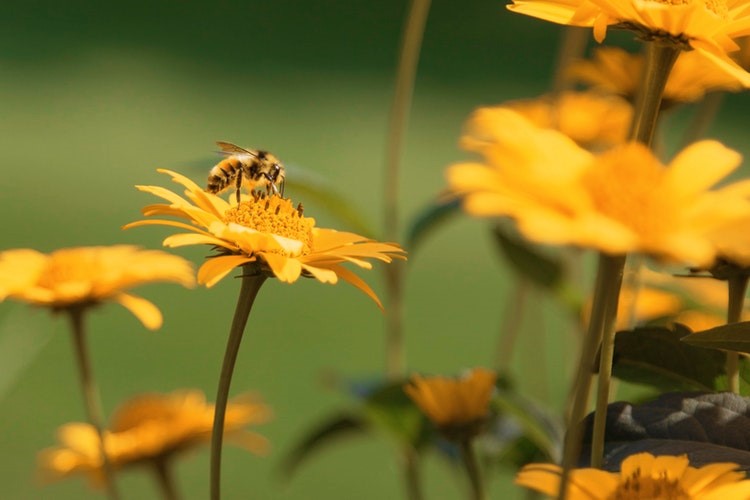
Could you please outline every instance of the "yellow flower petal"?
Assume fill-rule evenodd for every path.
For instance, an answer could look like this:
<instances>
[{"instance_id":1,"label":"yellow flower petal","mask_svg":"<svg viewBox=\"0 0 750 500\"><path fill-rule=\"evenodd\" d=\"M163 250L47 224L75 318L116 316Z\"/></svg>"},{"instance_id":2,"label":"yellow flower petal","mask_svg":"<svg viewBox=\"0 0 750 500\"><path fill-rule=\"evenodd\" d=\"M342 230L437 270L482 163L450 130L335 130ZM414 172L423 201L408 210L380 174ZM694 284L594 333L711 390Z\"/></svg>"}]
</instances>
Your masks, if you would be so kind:
<instances>
[{"instance_id":1,"label":"yellow flower petal","mask_svg":"<svg viewBox=\"0 0 750 500\"><path fill-rule=\"evenodd\" d=\"M161 312L154 304L147 300L130 294L121 293L113 297L114 301L120 304L127 309L141 321L145 327L151 330L155 330L161 327L163 320Z\"/></svg>"},{"instance_id":2,"label":"yellow flower petal","mask_svg":"<svg viewBox=\"0 0 750 500\"><path fill-rule=\"evenodd\" d=\"M244 255L223 255L208 259L199 269L197 278L199 283L204 285L209 288L213 286L238 266L254 261L255 257L248 257Z\"/></svg>"}]
</instances>

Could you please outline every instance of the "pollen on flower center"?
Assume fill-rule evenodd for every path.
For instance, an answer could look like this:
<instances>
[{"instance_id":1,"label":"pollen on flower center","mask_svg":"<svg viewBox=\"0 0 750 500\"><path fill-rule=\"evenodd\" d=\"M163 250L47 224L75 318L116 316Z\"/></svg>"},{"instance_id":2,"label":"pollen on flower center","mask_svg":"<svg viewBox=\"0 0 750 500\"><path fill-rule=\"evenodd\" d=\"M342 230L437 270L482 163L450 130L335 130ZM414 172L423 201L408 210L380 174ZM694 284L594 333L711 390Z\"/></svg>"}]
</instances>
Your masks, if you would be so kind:
<instances>
[{"instance_id":1,"label":"pollen on flower center","mask_svg":"<svg viewBox=\"0 0 750 500\"><path fill-rule=\"evenodd\" d=\"M315 224L315 219L302 216L302 207L295 208L290 200L277 196L263 197L257 196L251 201L244 201L226 211L223 216L223 222L228 223L235 223L264 233L268 233L303 242L302 254L309 254L312 249L312 229Z\"/></svg>"},{"instance_id":2,"label":"pollen on flower center","mask_svg":"<svg viewBox=\"0 0 750 500\"><path fill-rule=\"evenodd\" d=\"M80 250L73 252L66 250L60 250L54 252L46 267L39 277L38 285L43 288L55 289L71 284L88 282L101 266L99 260L97 259L94 251L86 252Z\"/></svg>"},{"instance_id":3,"label":"pollen on flower center","mask_svg":"<svg viewBox=\"0 0 750 500\"><path fill-rule=\"evenodd\" d=\"M657 498L667 500L688 500L692 497L687 494L677 479L669 479L666 472L662 472L658 477L643 477L641 474L641 469L636 469L630 476L620 483L618 487L609 498L612 500L635 500L645 498Z\"/></svg>"}]
</instances>

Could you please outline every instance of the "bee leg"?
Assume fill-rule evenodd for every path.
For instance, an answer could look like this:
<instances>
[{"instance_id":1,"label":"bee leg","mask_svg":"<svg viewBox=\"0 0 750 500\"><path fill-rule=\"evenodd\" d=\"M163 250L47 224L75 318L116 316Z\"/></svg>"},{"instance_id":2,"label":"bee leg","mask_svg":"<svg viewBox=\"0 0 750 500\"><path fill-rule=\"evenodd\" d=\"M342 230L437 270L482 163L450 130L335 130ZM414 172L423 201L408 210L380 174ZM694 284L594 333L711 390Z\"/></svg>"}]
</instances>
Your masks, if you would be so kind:
<instances>
[{"instance_id":1,"label":"bee leg","mask_svg":"<svg viewBox=\"0 0 750 500\"><path fill-rule=\"evenodd\" d=\"M241 200L241 196L242 176L242 172L241 168L238 172L236 183L236 196L237 204L239 205Z\"/></svg>"},{"instance_id":2,"label":"bee leg","mask_svg":"<svg viewBox=\"0 0 750 500\"><path fill-rule=\"evenodd\" d=\"M270 191L271 189L272 190L274 194L279 195L279 192L276 186L274 181L268 173L265 173L264 176L269 182L267 186L267 191L270 195ZM270 190L269 189L270 186Z\"/></svg>"}]
</instances>

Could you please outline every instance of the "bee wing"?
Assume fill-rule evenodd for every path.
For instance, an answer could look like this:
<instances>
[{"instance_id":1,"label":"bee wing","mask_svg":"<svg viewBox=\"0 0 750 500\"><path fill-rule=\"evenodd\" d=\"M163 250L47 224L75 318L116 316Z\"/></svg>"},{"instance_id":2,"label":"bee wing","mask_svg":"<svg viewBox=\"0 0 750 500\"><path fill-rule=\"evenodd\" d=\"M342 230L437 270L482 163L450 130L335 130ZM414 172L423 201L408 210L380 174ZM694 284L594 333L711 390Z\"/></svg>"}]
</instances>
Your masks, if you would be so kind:
<instances>
[{"instance_id":1,"label":"bee wing","mask_svg":"<svg viewBox=\"0 0 750 500\"><path fill-rule=\"evenodd\" d=\"M221 141L217 141L216 144L221 148L221 152L228 155L237 154L246 154L257 158L257 153L253 151L243 148L231 143Z\"/></svg>"}]
</instances>

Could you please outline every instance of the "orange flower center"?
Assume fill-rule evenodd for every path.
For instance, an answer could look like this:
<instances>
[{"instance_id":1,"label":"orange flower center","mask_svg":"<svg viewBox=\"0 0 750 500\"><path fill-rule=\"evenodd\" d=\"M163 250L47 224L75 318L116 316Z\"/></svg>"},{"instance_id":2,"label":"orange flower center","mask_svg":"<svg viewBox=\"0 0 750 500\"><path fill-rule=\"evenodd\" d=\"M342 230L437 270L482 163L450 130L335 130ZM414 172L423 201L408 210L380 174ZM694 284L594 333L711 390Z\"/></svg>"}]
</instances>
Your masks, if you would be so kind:
<instances>
[{"instance_id":1,"label":"orange flower center","mask_svg":"<svg viewBox=\"0 0 750 500\"><path fill-rule=\"evenodd\" d=\"M642 238L655 237L665 234L678 227L678 214L669 197L669 193L660 192L659 188L663 181L665 169L653 155L641 144L629 144L600 155L584 175L583 182L591 196L595 206L599 212L631 229Z\"/></svg>"},{"instance_id":2,"label":"orange flower center","mask_svg":"<svg viewBox=\"0 0 750 500\"><path fill-rule=\"evenodd\" d=\"M668 479L666 472L662 472L658 477L642 477L640 469L636 469L632 474L619 484L617 488L609 498L612 500L634 500L646 498L657 498L667 500L690 500L691 496L684 490L677 479Z\"/></svg>"},{"instance_id":3,"label":"orange flower center","mask_svg":"<svg viewBox=\"0 0 750 500\"><path fill-rule=\"evenodd\" d=\"M233 223L265 233L272 234L299 241L303 243L302 255L310 254L312 248L312 229L315 225L315 219L302 216L302 208L300 204L296 209L289 200L276 196L265 197L256 194L253 200L247 201L242 201L239 205L232 207L224 213L223 220L226 224Z\"/></svg>"}]
</instances>

